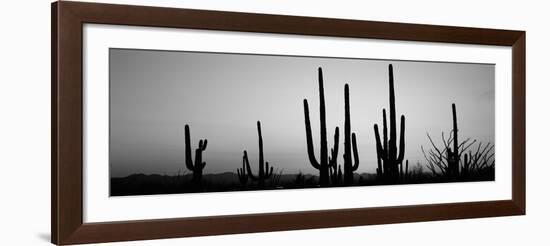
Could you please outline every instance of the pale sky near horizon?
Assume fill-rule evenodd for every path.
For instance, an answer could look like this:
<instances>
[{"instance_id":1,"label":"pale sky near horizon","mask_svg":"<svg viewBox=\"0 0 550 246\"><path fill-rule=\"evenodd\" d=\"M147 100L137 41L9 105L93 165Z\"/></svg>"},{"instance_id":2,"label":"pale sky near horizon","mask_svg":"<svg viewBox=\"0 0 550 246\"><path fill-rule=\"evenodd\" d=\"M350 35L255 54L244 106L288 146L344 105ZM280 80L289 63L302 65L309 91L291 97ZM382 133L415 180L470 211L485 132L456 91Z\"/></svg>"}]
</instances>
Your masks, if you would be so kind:
<instances>
[{"instance_id":1,"label":"pale sky near horizon","mask_svg":"<svg viewBox=\"0 0 550 246\"><path fill-rule=\"evenodd\" d=\"M258 150L256 121L261 121L264 145L264 158L284 173L319 173L310 164L307 156L303 106L303 99L308 99L316 155L319 159L319 104L317 68L323 67L327 120L328 145L332 147L334 127L340 126L340 148L339 163L343 165L344 84L349 83L352 131L356 133L360 160L358 172L374 172L376 165L375 141L373 125L382 123L382 108L388 108L388 65L393 63L395 82L397 116L404 114L406 118L406 157L411 164L425 163L420 146L429 147L426 132L439 141L442 131L449 132L452 127L451 103L456 103L460 138L470 137L481 141L494 143L495 134L494 65L404 61L232 54L116 49L110 49L110 177L118 177L138 173L171 175L185 171L184 126L190 124L193 154L200 138L208 138L208 146L203 156L207 164L204 173L234 172L242 164L242 150L248 150L252 169L257 170Z\"/></svg>"}]
</instances>

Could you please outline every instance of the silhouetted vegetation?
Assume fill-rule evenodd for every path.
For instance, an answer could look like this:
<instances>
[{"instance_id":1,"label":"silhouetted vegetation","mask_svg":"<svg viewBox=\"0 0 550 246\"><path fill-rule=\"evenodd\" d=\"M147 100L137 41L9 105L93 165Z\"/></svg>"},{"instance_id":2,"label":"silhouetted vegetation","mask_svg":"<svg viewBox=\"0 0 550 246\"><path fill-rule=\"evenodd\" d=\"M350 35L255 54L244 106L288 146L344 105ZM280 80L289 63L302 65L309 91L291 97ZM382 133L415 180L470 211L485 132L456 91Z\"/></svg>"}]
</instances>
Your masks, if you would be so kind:
<instances>
[{"instance_id":1,"label":"silhouetted vegetation","mask_svg":"<svg viewBox=\"0 0 550 246\"><path fill-rule=\"evenodd\" d=\"M242 166L236 169L236 173L202 174L206 164L202 159L208 143L206 139L200 139L196 148L194 162L191 151L191 139L189 126L185 124L185 165L192 173L178 173L172 176L136 174L125 177L111 178L111 195L136 195L205 192L308 188L325 187L436 183L467 181L485 181L494 180L495 161L494 156L494 145L487 143L483 144L469 138L460 142L456 106L452 103L452 129L447 138L443 132L441 136L442 145L438 146L428 134L431 148L426 150L421 146L427 165L423 165L419 162L409 168L409 160L405 160L405 116L401 115L400 122L399 143L398 136L393 66L390 64L388 68L389 83L389 134L385 108L382 109L382 135L380 134L378 124L374 124L376 151L376 173L357 173L359 165L359 155L357 145L357 137L351 126L350 97L350 87L346 83L344 87L344 135L343 166L338 164L339 142L339 126L335 127L332 148L328 152L325 99L322 68L318 68L320 139L319 160L315 155L308 103L307 99L303 99L307 153L310 164L319 171L319 175L304 174L300 171L296 174L285 174L282 169L275 170L264 158L263 141L261 123L257 121L258 146L259 158L257 174L254 174L250 165L247 150L243 151Z\"/></svg>"},{"instance_id":2,"label":"silhouetted vegetation","mask_svg":"<svg viewBox=\"0 0 550 246\"><path fill-rule=\"evenodd\" d=\"M401 114L401 127L399 147L399 152L397 148L397 139L396 118L394 84L393 67L390 63L389 68L389 96L390 118L390 135L388 141L387 131L386 112L383 108L383 139L381 140L377 123L374 125L374 129L376 140L377 162L378 165L377 172L378 177L385 182L393 183L399 181L400 177L400 165L402 169L402 163L404 158L405 148L405 116Z\"/></svg>"},{"instance_id":3,"label":"silhouetted vegetation","mask_svg":"<svg viewBox=\"0 0 550 246\"><path fill-rule=\"evenodd\" d=\"M242 164L242 168L238 168L237 171L238 179L239 177L239 182L244 186L246 186L248 182L248 175L247 175L245 159L243 157Z\"/></svg>"},{"instance_id":4,"label":"silhouetted vegetation","mask_svg":"<svg viewBox=\"0 0 550 246\"><path fill-rule=\"evenodd\" d=\"M250 167L247 152L248 151L244 150L243 155L243 161L246 167L247 174L252 180L258 182L259 187L264 187L266 178L267 180L272 176L273 172L273 167L270 167L268 162L264 163L263 146L263 140L261 132L261 125L259 120L257 123L258 138L259 138L258 142L259 148L259 159L258 172L257 176L254 175Z\"/></svg>"},{"instance_id":5,"label":"silhouetted vegetation","mask_svg":"<svg viewBox=\"0 0 550 246\"><path fill-rule=\"evenodd\" d=\"M343 180L343 176L341 166L339 165L331 165L331 167L329 170L329 174L331 179L331 183L333 186L337 185L342 184Z\"/></svg>"},{"instance_id":6,"label":"silhouetted vegetation","mask_svg":"<svg viewBox=\"0 0 550 246\"><path fill-rule=\"evenodd\" d=\"M309 114L308 99L303 99L305 122L307 150L310 163L314 168L319 170L319 185L324 186L329 185L329 173L328 150L326 127L326 117L325 100L323 82L323 76L322 69L318 67L319 96L320 98L320 147L320 158L319 162L315 156ZM335 144L331 158L334 161L330 164L335 164L337 156L339 128L335 127Z\"/></svg>"},{"instance_id":7,"label":"silhouetted vegetation","mask_svg":"<svg viewBox=\"0 0 550 246\"><path fill-rule=\"evenodd\" d=\"M319 177L315 175L299 173L289 174L285 174L280 171L276 174L274 170L273 176L278 175L277 180L273 177L267 181L264 187L250 184L244 186L239 182L237 173L229 172L213 174L204 174L200 189L195 187L192 181L192 173L181 175L156 175L135 174L125 177L117 177L111 178L110 187L110 196L117 196L141 195L164 194L194 193L201 192L223 192L240 191L263 190L299 189L310 188L319 188ZM408 177L391 185L410 184L444 183L462 181L492 181L485 174L473 175L466 179L462 180L450 180L446 177L441 175L435 176L430 172L426 172L421 164L417 164L417 166L409 167L409 172ZM388 185L388 183L381 182L374 173L354 173L354 184L346 186L367 186ZM340 187L343 185L333 185L329 187Z\"/></svg>"},{"instance_id":8,"label":"silhouetted vegetation","mask_svg":"<svg viewBox=\"0 0 550 246\"><path fill-rule=\"evenodd\" d=\"M399 173L400 173L399 177L401 181L406 181L410 179L409 176L409 170L408 172L409 166L409 161L407 160L406 159L405 164L406 162L405 167L404 169L402 164L400 165L400 169Z\"/></svg>"},{"instance_id":9,"label":"silhouetted vegetation","mask_svg":"<svg viewBox=\"0 0 550 246\"><path fill-rule=\"evenodd\" d=\"M299 185L303 185L305 182L305 176L301 173L303 172L299 172L296 176L294 183L294 184L298 186Z\"/></svg>"},{"instance_id":10,"label":"silhouetted vegetation","mask_svg":"<svg viewBox=\"0 0 550 246\"><path fill-rule=\"evenodd\" d=\"M344 138L344 152L343 156L344 160L344 182L346 185L353 184L353 172L357 170L359 166L359 158L358 153L355 133L351 133L351 119L350 115L349 94L349 85L345 84L344 92L345 96L345 115ZM352 156L352 151L354 152ZM352 149L353 144L353 151Z\"/></svg>"},{"instance_id":11,"label":"silhouetted vegetation","mask_svg":"<svg viewBox=\"0 0 550 246\"><path fill-rule=\"evenodd\" d=\"M334 146L331 150L331 155L329 159L329 171L330 181L332 185L337 185L342 183L342 174L341 167L338 163L338 159L339 143L339 133L338 128L337 126L335 131L334 138Z\"/></svg>"},{"instance_id":12,"label":"silhouetted vegetation","mask_svg":"<svg viewBox=\"0 0 550 246\"><path fill-rule=\"evenodd\" d=\"M202 161L202 153L206 150L207 144L207 139L199 140L198 148L195 151L195 162L193 163L191 152L191 145L189 125L185 125L185 151L186 159L185 161L187 169L193 172L193 180L192 180L195 185L200 186L202 178L202 172L207 163Z\"/></svg>"},{"instance_id":13,"label":"silhouetted vegetation","mask_svg":"<svg viewBox=\"0 0 550 246\"><path fill-rule=\"evenodd\" d=\"M282 177L283 170L282 169L280 170L276 170L273 174L271 178L269 180L267 186L269 187L278 188L282 188L284 187L280 186L281 177Z\"/></svg>"},{"instance_id":14,"label":"silhouetted vegetation","mask_svg":"<svg viewBox=\"0 0 550 246\"><path fill-rule=\"evenodd\" d=\"M460 142L458 135L458 127L455 103L452 104L453 127L447 139L443 131L441 135L443 146L438 147L428 133L427 136L433 148L426 151L422 146L422 151L428 164L428 169L432 172L432 176L445 177L450 180L459 180L464 181L479 177L486 177L489 179L494 179L494 145L488 143L484 144L468 138ZM474 146L477 142L477 148Z\"/></svg>"}]
</instances>

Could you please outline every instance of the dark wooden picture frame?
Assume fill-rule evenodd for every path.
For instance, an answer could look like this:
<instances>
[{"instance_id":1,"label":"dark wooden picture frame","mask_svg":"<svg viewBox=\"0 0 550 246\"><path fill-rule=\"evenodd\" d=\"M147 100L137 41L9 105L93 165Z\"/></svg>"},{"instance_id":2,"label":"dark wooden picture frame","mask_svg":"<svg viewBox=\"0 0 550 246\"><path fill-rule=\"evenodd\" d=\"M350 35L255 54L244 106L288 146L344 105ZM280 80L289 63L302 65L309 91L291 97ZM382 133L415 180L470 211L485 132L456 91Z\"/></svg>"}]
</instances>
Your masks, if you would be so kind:
<instances>
[{"instance_id":1,"label":"dark wooden picture frame","mask_svg":"<svg viewBox=\"0 0 550 246\"><path fill-rule=\"evenodd\" d=\"M212 235L364 225L517 215L525 215L525 185L525 32L504 30L410 24L259 14L121 5L69 2L63 1L52 3L52 78L52 104L51 215L52 244L70 244ZM512 186L512 200L507 200L385 207L379 207L238 215L96 223L83 223L83 76L83 23L217 30L361 38L507 46L512 48Z\"/></svg>"}]
</instances>

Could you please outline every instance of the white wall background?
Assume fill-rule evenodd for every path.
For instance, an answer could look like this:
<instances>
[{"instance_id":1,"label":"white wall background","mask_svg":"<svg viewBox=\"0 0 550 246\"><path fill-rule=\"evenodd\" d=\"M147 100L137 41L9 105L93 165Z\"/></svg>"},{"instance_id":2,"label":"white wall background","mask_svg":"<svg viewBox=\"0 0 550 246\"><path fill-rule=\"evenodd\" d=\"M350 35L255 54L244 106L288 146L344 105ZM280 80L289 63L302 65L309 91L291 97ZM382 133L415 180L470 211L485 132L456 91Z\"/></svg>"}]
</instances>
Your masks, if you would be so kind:
<instances>
[{"instance_id":1,"label":"white wall background","mask_svg":"<svg viewBox=\"0 0 550 246\"><path fill-rule=\"evenodd\" d=\"M112 245L277 245L285 244L347 245L396 245L400 244L417 245L506 245L517 244L548 245L548 221L550 217L550 178L550 163L545 156L550 136L548 128L549 113L547 107L550 103L547 67L550 50L550 32L547 25L550 19L545 1L482 1L474 0L448 1L424 0L406 1L362 1L340 0L336 1L278 0L249 1L243 0L179 0L143 0L112 0L104 2L127 3L205 9L329 17L401 22L452 25L527 30L527 196L527 216L386 225L222 236L118 243ZM0 205L0 227L4 232L0 238L1 245L47 245L49 241L50 209L50 1L27 0L23 1L8 1L3 4L0 25L2 32L0 40L0 115L0 162L2 169L0 176L0 187L2 198Z\"/></svg>"}]
</instances>

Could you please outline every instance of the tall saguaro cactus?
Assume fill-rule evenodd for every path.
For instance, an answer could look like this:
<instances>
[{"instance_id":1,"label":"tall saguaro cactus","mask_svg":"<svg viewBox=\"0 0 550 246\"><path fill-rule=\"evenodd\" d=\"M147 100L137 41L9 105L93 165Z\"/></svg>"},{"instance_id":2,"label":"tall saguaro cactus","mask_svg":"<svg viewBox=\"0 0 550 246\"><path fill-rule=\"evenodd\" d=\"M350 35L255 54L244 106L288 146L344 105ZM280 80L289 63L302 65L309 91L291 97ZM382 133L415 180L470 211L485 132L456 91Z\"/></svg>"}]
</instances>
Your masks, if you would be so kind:
<instances>
[{"instance_id":1,"label":"tall saguaro cactus","mask_svg":"<svg viewBox=\"0 0 550 246\"><path fill-rule=\"evenodd\" d=\"M329 167L328 152L326 126L326 115L324 91L323 82L323 77L322 68L318 68L319 93L320 101L320 158L319 162L315 156L312 136L311 125L309 115L309 108L307 99L304 99L303 103L304 105L304 110L306 134L307 148L309 160L313 167L319 170L319 184L322 186L327 186L329 183ZM337 156L337 151L335 152L333 151L331 159L336 160ZM336 127L335 132L335 139L338 140L338 127ZM337 150L337 141L335 141L335 146L333 149Z\"/></svg>"},{"instance_id":2,"label":"tall saguaro cactus","mask_svg":"<svg viewBox=\"0 0 550 246\"><path fill-rule=\"evenodd\" d=\"M359 160L356 141L356 134L351 132L351 119L350 115L349 92L349 85L345 84L344 92L345 96L345 115L344 138L344 152L343 156L344 160L344 184L353 184L353 172L357 170L359 165ZM353 145L353 150L351 149ZM353 159L355 161L352 163Z\"/></svg>"},{"instance_id":3,"label":"tall saguaro cactus","mask_svg":"<svg viewBox=\"0 0 550 246\"><path fill-rule=\"evenodd\" d=\"M186 166L189 170L193 172L193 176L192 181L195 184L200 184L202 179L202 172L207 163L202 161L202 153L206 150L207 144L207 139L199 140L198 148L195 151L195 161L192 160L191 147L190 133L189 126L185 124L185 144Z\"/></svg>"},{"instance_id":4,"label":"tall saguaro cactus","mask_svg":"<svg viewBox=\"0 0 550 246\"><path fill-rule=\"evenodd\" d=\"M265 184L265 180L271 177L273 173L273 167L270 167L268 162L264 163L263 148L263 140L261 130L261 125L260 121L257 121L257 128L259 140L259 168L258 175L254 176L250 167L248 156L246 150L244 150L243 155L243 162L246 167L248 175L253 181L257 181L259 186L263 187Z\"/></svg>"},{"instance_id":5,"label":"tall saguaro cactus","mask_svg":"<svg viewBox=\"0 0 550 246\"><path fill-rule=\"evenodd\" d=\"M379 130L377 124L374 125L378 163L377 175L384 180L391 181L399 181L399 167L403 162L405 150L405 116L401 115L399 150L397 147L397 134L396 123L395 100L393 67L390 63L389 68L389 92L390 114L390 135L388 141L387 134L387 126L385 109L383 109L383 142L380 138Z\"/></svg>"},{"instance_id":6,"label":"tall saguaro cactus","mask_svg":"<svg viewBox=\"0 0 550 246\"><path fill-rule=\"evenodd\" d=\"M447 148L447 154L448 170L447 175L452 178L457 177L459 176L460 162L461 156L460 156L458 140L457 118L456 115L456 107L454 103L452 104L453 124L453 128L452 132L453 136L453 149ZM465 155L465 160L467 160L467 158Z\"/></svg>"}]
</instances>

